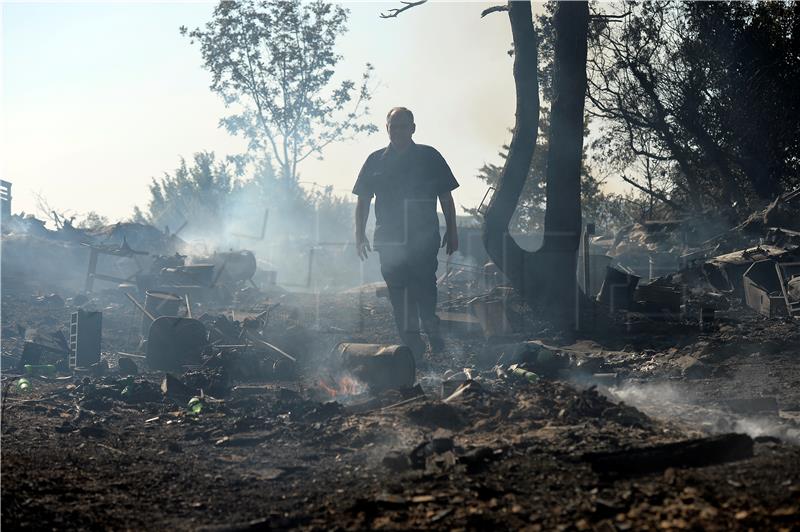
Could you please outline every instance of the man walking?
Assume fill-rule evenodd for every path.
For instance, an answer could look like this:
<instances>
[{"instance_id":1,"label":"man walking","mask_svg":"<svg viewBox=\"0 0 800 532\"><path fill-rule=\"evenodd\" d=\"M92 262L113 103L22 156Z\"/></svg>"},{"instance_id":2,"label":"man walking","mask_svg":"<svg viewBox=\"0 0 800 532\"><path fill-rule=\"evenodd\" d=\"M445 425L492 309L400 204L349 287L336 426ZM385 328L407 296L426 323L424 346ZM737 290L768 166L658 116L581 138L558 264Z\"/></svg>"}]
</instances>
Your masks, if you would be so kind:
<instances>
[{"instance_id":1,"label":"man walking","mask_svg":"<svg viewBox=\"0 0 800 532\"><path fill-rule=\"evenodd\" d=\"M442 350L443 343L435 310L437 299L436 272L438 264L437 255L439 247L445 247L448 256L458 249L455 209L451 191L459 186L448 165L440 153L432 147L413 143L412 136L416 130L412 111L402 107L395 107L387 114L387 130L390 140L389 146L370 154L359 173L353 192L358 196L355 219L357 252L362 260L366 259L370 246L365 231L372 197L376 197L374 246L380 257L381 271L387 287L401 341L409 347L419 362L425 350L425 344L420 335L420 320L433 352ZM440 243L439 222L436 203L438 197L446 223L446 231Z\"/></svg>"}]
</instances>

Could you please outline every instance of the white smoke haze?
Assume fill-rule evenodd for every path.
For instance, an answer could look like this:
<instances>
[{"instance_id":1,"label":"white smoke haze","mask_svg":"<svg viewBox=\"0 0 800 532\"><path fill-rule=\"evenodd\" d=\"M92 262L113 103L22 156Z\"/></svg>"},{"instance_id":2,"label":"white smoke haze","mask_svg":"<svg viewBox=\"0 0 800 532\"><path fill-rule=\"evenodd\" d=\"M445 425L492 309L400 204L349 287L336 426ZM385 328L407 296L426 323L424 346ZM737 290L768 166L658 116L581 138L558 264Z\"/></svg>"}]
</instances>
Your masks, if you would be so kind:
<instances>
[{"instance_id":1,"label":"white smoke haze","mask_svg":"<svg viewBox=\"0 0 800 532\"><path fill-rule=\"evenodd\" d=\"M620 386L608 388L606 392L611 398L635 407L651 417L669 421L676 421L690 428L711 434L733 432L749 434L751 437L770 436L796 444L800 444L800 422L781 411L778 416L753 415L743 415L723 410L707 400L700 400L698 394L692 391L688 384L678 385L661 382L655 383L625 383Z\"/></svg>"},{"instance_id":2,"label":"white smoke haze","mask_svg":"<svg viewBox=\"0 0 800 532\"><path fill-rule=\"evenodd\" d=\"M336 204L314 204L294 209L279 205L255 204L251 201L232 199L228 210L235 215L229 217L220 234L204 238L206 245L220 251L232 249L247 249L253 251L259 263L259 270L277 272L277 283L292 291L334 291L380 280L376 256L362 266L354 250L352 219L354 215L355 205L341 198Z\"/></svg>"},{"instance_id":3,"label":"white smoke haze","mask_svg":"<svg viewBox=\"0 0 800 532\"><path fill-rule=\"evenodd\" d=\"M608 389L615 398L633 406L639 407L650 406L654 407L660 404L669 403L675 404L685 402L687 397L685 393L676 389L673 385L666 383L634 384L629 383L619 387L613 387Z\"/></svg>"}]
</instances>

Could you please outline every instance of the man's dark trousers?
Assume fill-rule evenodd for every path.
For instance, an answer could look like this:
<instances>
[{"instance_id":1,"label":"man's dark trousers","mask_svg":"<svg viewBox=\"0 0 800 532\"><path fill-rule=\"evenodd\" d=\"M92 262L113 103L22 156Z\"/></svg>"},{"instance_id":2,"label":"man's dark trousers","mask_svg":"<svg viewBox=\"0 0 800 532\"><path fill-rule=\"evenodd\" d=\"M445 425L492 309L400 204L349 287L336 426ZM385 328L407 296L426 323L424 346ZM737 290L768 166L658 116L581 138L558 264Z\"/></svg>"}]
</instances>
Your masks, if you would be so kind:
<instances>
[{"instance_id":1,"label":"man's dark trousers","mask_svg":"<svg viewBox=\"0 0 800 532\"><path fill-rule=\"evenodd\" d=\"M401 340L413 350L416 356L420 356L425 349L420 336L420 320L425 331L430 336L439 336L439 320L435 313L437 300L436 272L438 264L437 257L439 246L438 235L434 233L428 236L414 238L405 243L378 245L382 274L387 286L394 313L396 323Z\"/></svg>"}]
</instances>

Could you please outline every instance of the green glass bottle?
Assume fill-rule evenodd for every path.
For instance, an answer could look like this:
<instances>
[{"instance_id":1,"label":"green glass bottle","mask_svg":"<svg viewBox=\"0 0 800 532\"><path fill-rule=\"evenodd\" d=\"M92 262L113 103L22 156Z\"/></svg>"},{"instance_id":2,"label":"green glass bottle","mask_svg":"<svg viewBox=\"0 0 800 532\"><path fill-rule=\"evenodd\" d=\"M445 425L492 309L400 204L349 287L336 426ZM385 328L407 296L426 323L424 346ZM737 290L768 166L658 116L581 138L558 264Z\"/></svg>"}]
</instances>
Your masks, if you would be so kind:
<instances>
[{"instance_id":1,"label":"green glass bottle","mask_svg":"<svg viewBox=\"0 0 800 532\"><path fill-rule=\"evenodd\" d=\"M540 379L539 375L535 373L520 367L516 364L512 365L509 368L513 374L517 376L525 379L531 382L536 382Z\"/></svg>"},{"instance_id":2,"label":"green glass bottle","mask_svg":"<svg viewBox=\"0 0 800 532\"><path fill-rule=\"evenodd\" d=\"M196 396L190 399L188 403L188 409L190 413L195 414L200 414L202 410L203 406L202 400Z\"/></svg>"}]
</instances>

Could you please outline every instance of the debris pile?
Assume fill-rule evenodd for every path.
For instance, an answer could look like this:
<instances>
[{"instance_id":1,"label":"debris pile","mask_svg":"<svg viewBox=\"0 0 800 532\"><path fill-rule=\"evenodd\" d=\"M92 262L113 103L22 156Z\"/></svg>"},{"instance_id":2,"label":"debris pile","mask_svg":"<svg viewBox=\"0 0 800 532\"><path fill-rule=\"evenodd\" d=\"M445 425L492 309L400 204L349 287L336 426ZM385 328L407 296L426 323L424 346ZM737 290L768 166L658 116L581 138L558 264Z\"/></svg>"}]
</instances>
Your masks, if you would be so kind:
<instances>
[{"instance_id":1,"label":"debris pile","mask_svg":"<svg viewBox=\"0 0 800 532\"><path fill-rule=\"evenodd\" d=\"M797 367L798 321L790 318L800 297L800 235L785 228L767 230L758 242L712 237L683 223L657 222L630 228L613 239L596 239L589 249L590 273L601 264L606 283L577 272L596 294L593 328L574 336L550 330L547 320L536 316L492 268L443 262L438 281L443 344L416 362L408 348L398 344L390 305L379 282L340 292L287 291L273 281L263 285L255 254L246 250L192 255L175 248L148 247L144 240L109 230L107 242L40 236L50 248L81 253L77 285L33 289L16 271L4 269L2 344L3 523L35 527L32 517L90 528L149 528L155 523L178 523L181 528L322 528L334 521L343 528L534 528L620 529L692 526L770 528L800 521L796 503L800 488L800 372Z\"/></svg>"},{"instance_id":2,"label":"debris pile","mask_svg":"<svg viewBox=\"0 0 800 532\"><path fill-rule=\"evenodd\" d=\"M612 259L597 300L615 310L632 311L658 318L689 319L701 323L713 321L715 313L723 313L743 307L767 317L800 316L800 290L800 234L790 222L789 227L767 226L748 223L700 242L694 219L672 222L652 222L631 226L618 233L605 254ZM800 219L796 201L800 194L791 194L773 203L760 217L773 222ZM795 218L784 216L793 211ZM767 215L779 211L784 215ZM702 226L708 231L707 222Z\"/></svg>"}]
</instances>

